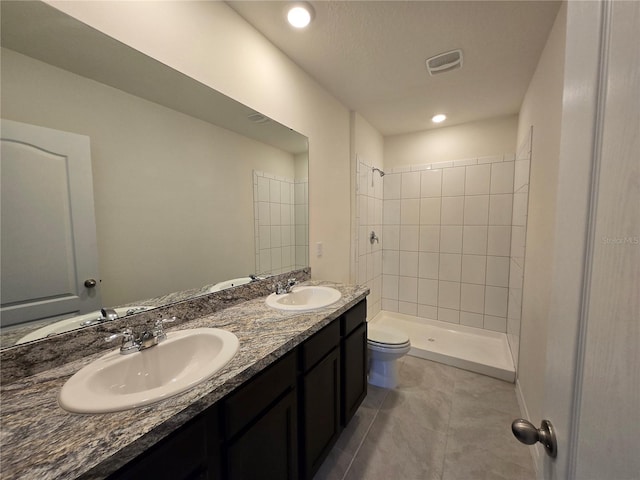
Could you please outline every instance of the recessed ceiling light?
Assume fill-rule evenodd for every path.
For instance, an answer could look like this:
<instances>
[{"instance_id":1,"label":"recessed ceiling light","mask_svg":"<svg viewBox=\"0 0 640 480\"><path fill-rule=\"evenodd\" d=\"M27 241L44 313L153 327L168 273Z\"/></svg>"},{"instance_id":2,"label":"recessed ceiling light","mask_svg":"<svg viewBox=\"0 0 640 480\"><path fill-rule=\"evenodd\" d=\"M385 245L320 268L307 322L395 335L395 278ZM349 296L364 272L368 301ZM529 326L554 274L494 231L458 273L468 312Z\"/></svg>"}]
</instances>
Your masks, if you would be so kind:
<instances>
[{"instance_id":1,"label":"recessed ceiling light","mask_svg":"<svg viewBox=\"0 0 640 480\"><path fill-rule=\"evenodd\" d=\"M442 114L438 114L432 117L432 122L436 123L440 123L444 121L447 118L446 115Z\"/></svg>"},{"instance_id":2,"label":"recessed ceiling light","mask_svg":"<svg viewBox=\"0 0 640 480\"><path fill-rule=\"evenodd\" d=\"M309 24L313 18L314 12L313 8L309 4L302 2L297 2L288 7L287 12L287 17L288 21L293 27L301 29L309 25Z\"/></svg>"}]
</instances>

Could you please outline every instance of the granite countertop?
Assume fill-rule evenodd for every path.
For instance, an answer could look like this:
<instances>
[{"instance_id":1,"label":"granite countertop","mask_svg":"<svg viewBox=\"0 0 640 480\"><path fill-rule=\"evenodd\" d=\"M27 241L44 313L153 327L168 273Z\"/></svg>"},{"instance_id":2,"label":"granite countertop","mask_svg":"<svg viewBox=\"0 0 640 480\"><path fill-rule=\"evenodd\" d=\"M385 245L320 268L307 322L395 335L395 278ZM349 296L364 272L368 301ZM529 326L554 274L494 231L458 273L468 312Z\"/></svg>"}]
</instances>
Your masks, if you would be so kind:
<instances>
[{"instance_id":1,"label":"granite countertop","mask_svg":"<svg viewBox=\"0 0 640 480\"><path fill-rule=\"evenodd\" d=\"M149 406L106 414L80 415L67 412L58 406L57 395L67 379L81 368L105 353L97 353L5 385L1 389L1 428L0 432L1 472L3 479L93 479L104 478L219 400L366 297L369 288L360 286L345 286L321 281L340 290L343 297L333 305L309 313L292 313L275 310L265 305L265 297L259 297L182 324L174 328L167 328L167 332L200 327L214 327L228 330L236 334L240 342L240 348L234 359L211 379L184 393Z\"/></svg>"}]
</instances>

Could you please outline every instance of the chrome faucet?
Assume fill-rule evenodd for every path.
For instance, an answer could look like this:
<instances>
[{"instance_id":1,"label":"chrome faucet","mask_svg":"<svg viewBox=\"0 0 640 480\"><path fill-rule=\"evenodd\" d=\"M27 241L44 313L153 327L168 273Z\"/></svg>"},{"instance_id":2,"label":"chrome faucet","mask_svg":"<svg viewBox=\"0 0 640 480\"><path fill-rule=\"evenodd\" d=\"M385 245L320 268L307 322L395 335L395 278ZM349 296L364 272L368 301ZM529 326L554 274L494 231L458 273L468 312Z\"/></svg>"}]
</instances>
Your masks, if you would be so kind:
<instances>
[{"instance_id":1,"label":"chrome faucet","mask_svg":"<svg viewBox=\"0 0 640 480\"><path fill-rule=\"evenodd\" d=\"M291 293L292 288L297 284L297 280L294 278L289 278L286 285L284 285L280 282L277 282L275 286L275 293L278 295Z\"/></svg>"},{"instance_id":2,"label":"chrome faucet","mask_svg":"<svg viewBox=\"0 0 640 480\"><path fill-rule=\"evenodd\" d=\"M155 321L154 327L150 330L145 330L138 335L134 334L130 328L126 328L121 331L104 338L106 342L111 342L119 338L122 338L120 353L124 355L144 350L154 346L166 339L166 334L163 328L164 323L170 323L176 320L176 316L169 319L159 319Z\"/></svg>"}]
</instances>

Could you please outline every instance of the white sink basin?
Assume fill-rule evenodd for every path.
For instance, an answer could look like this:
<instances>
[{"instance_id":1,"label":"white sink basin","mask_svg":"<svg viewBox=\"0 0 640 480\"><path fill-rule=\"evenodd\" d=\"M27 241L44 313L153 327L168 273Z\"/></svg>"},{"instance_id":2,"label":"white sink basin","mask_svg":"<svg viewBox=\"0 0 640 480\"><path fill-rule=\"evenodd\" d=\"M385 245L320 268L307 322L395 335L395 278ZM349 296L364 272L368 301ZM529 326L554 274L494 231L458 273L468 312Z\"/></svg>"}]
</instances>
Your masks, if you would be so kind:
<instances>
[{"instance_id":1,"label":"white sink basin","mask_svg":"<svg viewBox=\"0 0 640 480\"><path fill-rule=\"evenodd\" d=\"M240 277L233 279L224 281L216 284L209 288L208 292L211 293L227 289L233 287L250 283L253 279L249 277Z\"/></svg>"},{"instance_id":2,"label":"white sink basin","mask_svg":"<svg viewBox=\"0 0 640 480\"><path fill-rule=\"evenodd\" d=\"M288 311L309 311L325 307L338 301L341 297L341 292L333 288L324 286L299 286L293 288L291 293L278 295L274 293L268 296L266 300L267 305L273 308Z\"/></svg>"},{"instance_id":3,"label":"white sink basin","mask_svg":"<svg viewBox=\"0 0 640 480\"><path fill-rule=\"evenodd\" d=\"M15 344L19 344L44 338L53 335L68 332L80 328L100 323L104 318L99 310L87 314L79 315L68 318L49 324L26 335L18 340ZM114 308L118 318L126 316L127 312L133 310L137 313L154 307L146 306L131 306L127 307Z\"/></svg>"},{"instance_id":4,"label":"white sink basin","mask_svg":"<svg viewBox=\"0 0 640 480\"><path fill-rule=\"evenodd\" d=\"M81 369L66 382L59 394L59 405L66 410L77 413L101 413L119 411L151 404L186 391L211 377L231 360L238 350L239 342L234 334L224 330L212 328L199 328L167 333L167 339L153 347L127 355L122 355L119 349L103 356Z\"/></svg>"}]
</instances>

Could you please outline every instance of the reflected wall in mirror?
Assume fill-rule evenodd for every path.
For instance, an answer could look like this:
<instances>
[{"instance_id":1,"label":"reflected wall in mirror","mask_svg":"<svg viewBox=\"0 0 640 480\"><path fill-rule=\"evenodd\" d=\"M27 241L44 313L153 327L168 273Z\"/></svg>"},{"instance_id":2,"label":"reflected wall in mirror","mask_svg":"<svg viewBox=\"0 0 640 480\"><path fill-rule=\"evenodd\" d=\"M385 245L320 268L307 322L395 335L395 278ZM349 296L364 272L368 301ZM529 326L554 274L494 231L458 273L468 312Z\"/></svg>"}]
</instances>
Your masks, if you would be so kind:
<instances>
[{"instance_id":1,"label":"reflected wall in mirror","mask_svg":"<svg viewBox=\"0 0 640 480\"><path fill-rule=\"evenodd\" d=\"M147 300L182 291L206 294L207 286L226 280L258 273L282 273L286 268L260 268L254 212L254 170L293 180L307 178L308 139L184 75L161 64L40 2L2 2L2 118L84 135L90 139L99 269L97 286L104 306L149 305ZM307 242L306 223L292 229L305 232L293 241L298 247ZM308 246L303 257L294 255L292 267L306 266Z\"/></svg>"}]
</instances>

